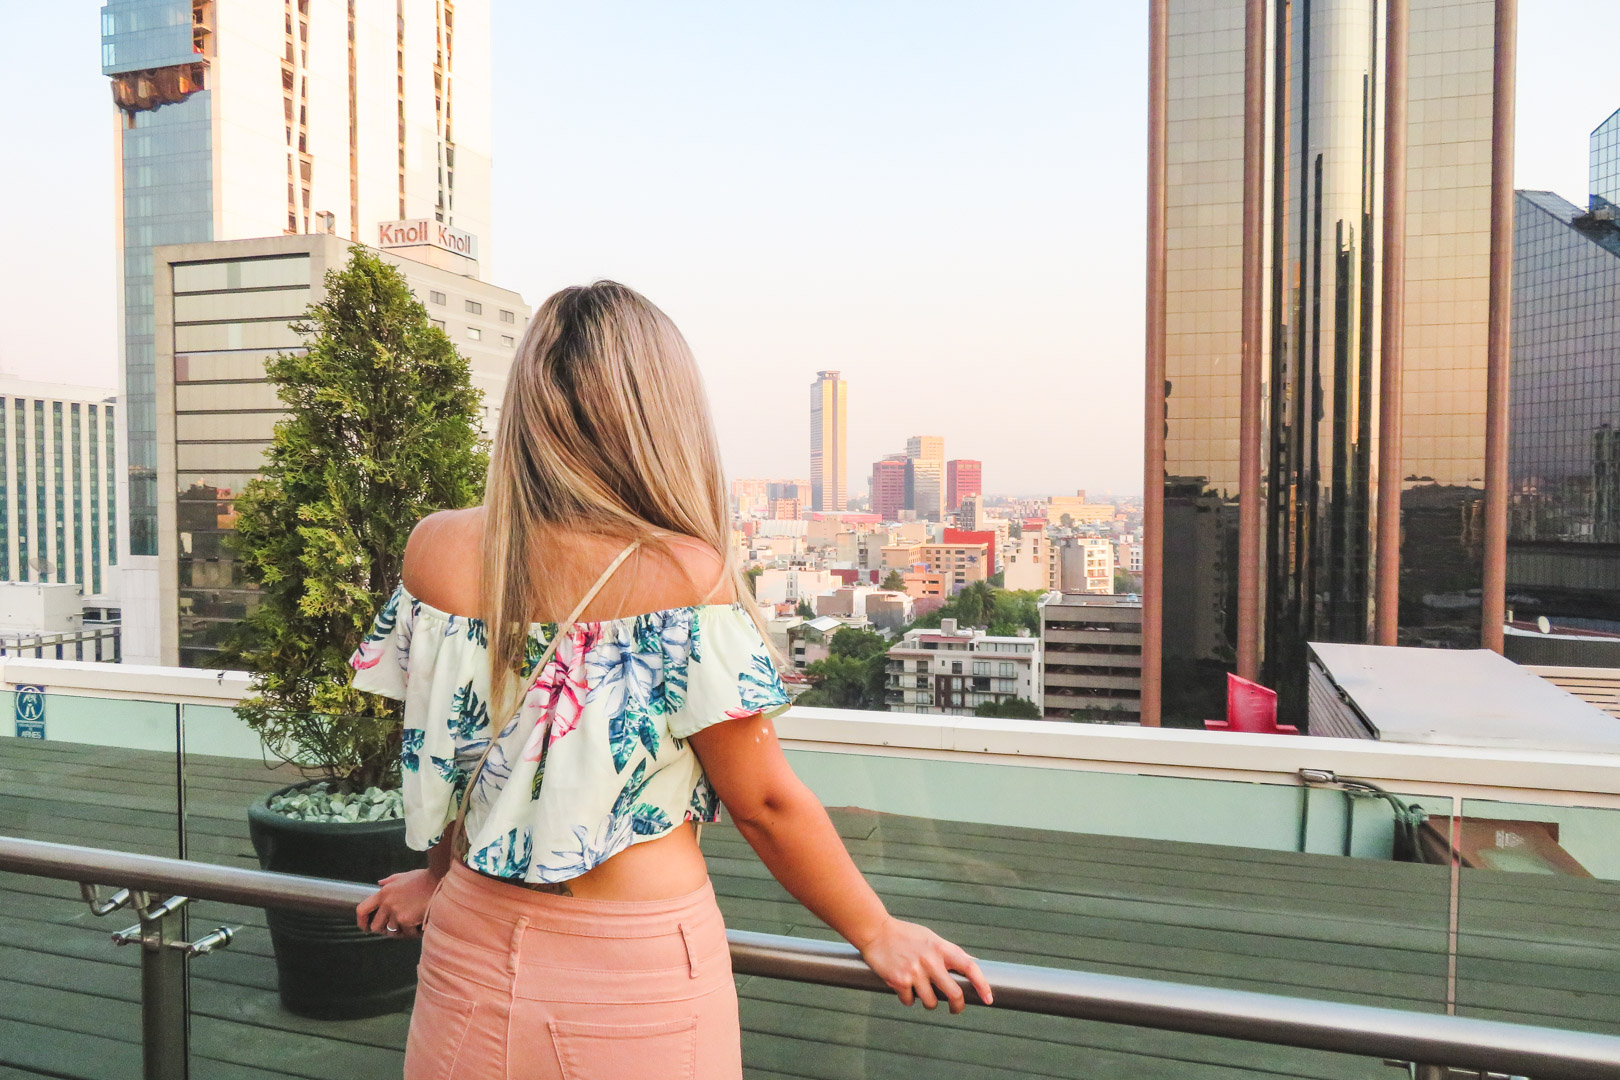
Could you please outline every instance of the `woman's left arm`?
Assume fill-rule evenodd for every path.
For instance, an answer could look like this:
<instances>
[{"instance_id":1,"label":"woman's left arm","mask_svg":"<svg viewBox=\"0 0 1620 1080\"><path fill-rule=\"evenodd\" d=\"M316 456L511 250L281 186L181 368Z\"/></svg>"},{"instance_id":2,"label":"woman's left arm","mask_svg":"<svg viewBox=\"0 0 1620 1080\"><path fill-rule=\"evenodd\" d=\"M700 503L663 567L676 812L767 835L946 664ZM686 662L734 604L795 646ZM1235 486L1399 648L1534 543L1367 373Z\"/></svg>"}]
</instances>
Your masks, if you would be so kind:
<instances>
[{"instance_id":1,"label":"woman's left arm","mask_svg":"<svg viewBox=\"0 0 1620 1080\"><path fill-rule=\"evenodd\" d=\"M709 779L737 827L778 881L801 903L851 943L907 1006L917 999L932 1010L943 995L954 1014L965 1008L965 996L949 971L965 974L983 1003L991 1003L991 990L975 961L965 951L925 927L893 918L855 865L821 803L793 773L782 752L771 721L762 714L719 722L692 735L690 741Z\"/></svg>"}]
</instances>

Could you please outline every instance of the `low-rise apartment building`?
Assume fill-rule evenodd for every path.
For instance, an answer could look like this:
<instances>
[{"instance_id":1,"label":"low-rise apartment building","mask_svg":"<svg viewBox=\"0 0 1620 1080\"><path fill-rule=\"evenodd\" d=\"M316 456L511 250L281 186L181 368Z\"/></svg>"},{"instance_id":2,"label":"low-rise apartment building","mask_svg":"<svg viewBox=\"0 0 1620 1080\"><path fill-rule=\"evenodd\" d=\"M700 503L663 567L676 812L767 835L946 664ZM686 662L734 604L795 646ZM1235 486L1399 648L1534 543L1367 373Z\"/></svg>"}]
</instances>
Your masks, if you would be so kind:
<instances>
[{"instance_id":1,"label":"low-rise apartment building","mask_svg":"<svg viewBox=\"0 0 1620 1080\"><path fill-rule=\"evenodd\" d=\"M986 542L972 543L945 543L919 544L916 561L925 565L929 570L944 575L948 592L953 594L969 584L986 581L991 574L988 555L990 545Z\"/></svg>"},{"instance_id":2,"label":"low-rise apartment building","mask_svg":"<svg viewBox=\"0 0 1620 1080\"><path fill-rule=\"evenodd\" d=\"M1058 591L1060 584L1060 562L1051 541L1041 531L1026 531L1019 537L1012 537L1007 541L1003 558L1004 586L1007 590Z\"/></svg>"},{"instance_id":3,"label":"low-rise apartment building","mask_svg":"<svg viewBox=\"0 0 1620 1080\"><path fill-rule=\"evenodd\" d=\"M891 710L950 715L972 715L981 704L1000 703L1016 698L1033 701L1038 697L1040 644L1034 637L991 636L978 629L958 629L955 619L942 619L939 629L913 629L888 651L885 698Z\"/></svg>"},{"instance_id":4,"label":"low-rise apartment building","mask_svg":"<svg viewBox=\"0 0 1620 1080\"><path fill-rule=\"evenodd\" d=\"M1042 623L1042 711L1047 719L1124 723L1140 723L1141 673L1141 600L1122 596L1064 593L1052 593L1040 603Z\"/></svg>"}]
</instances>

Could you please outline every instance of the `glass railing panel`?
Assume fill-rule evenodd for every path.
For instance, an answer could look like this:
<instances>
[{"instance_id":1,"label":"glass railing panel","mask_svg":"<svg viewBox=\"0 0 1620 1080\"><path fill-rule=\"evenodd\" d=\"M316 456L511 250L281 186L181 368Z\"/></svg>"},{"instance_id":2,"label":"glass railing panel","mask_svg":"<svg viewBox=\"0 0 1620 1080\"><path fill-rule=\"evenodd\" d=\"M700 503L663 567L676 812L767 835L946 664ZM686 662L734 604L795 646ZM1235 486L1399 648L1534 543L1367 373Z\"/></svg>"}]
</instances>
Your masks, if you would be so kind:
<instances>
[{"instance_id":1,"label":"glass railing panel","mask_svg":"<svg viewBox=\"0 0 1620 1080\"><path fill-rule=\"evenodd\" d=\"M964 1013L951 1017L942 1004L934 1013L876 994L752 977L741 980L740 997L745 1073L749 1080L772 1080L789 1077L811 1080L913 1080L919 1076L947 1080L1027 1080L1032 1077L1107 1077L1125 1080L1256 1080L1286 1077L1307 1080L1387 1080L1402 1075L1377 1060L1125 1026L969 1007Z\"/></svg>"},{"instance_id":2,"label":"glass railing panel","mask_svg":"<svg viewBox=\"0 0 1620 1080\"><path fill-rule=\"evenodd\" d=\"M25 684L0 692L0 835L173 857L181 851L177 742L177 705L168 702L128 701L53 692L48 685ZM140 971L138 946L115 947L110 935L139 922L127 908L99 918L91 914L75 883L0 872L0 1054L0 1074L75 1077L139 1076L141 1068Z\"/></svg>"},{"instance_id":3,"label":"glass railing panel","mask_svg":"<svg viewBox=\"0 0 1620 1080\"><path fill-rule=\"evenodd\" d=\"M1571 805L1464 799L1457 834L1450 844L1459 856L1456 1001L1459 1014L1620 1035L1620 809L1581 805L1575 796Z\"/></svg>"},{"instance_id":4,"label":"glass railing panel","mask_svg":"<svg viewBox=\"0 0 1620 1080\"><path fill-rule=\"evenodd\" d=\"M419 944L360 934L352 922L311 914L275 912L213 902L197 902L188 911L193 939L225 926L234 932L228 948L191 960L192 1073L203 1077L243 1071L323 1080L332 1076L398 1076L401 1070ZM256 844L249 807L314 775L265 752L259 738L228 707L188 706L185 717L189 855L196 860L354 880L367 873L366 861L398 856L369 854L374 848L390 849L389 826L302 822L285 831L261 816ZM372 868L368 881L385 875L386 869ZM402 848L402 826L392 842Z\"/></svg>"},{"instance_id":5,"label":"glass railing panel","mask_svg":"<svg viewBox=\"0 0 1620 1080\"><path fill-rule=\"evenodd\" d=\"M841 822L852 851L884 897L922 921L944 920L994 958L1414 1009L1444 1010L1447 990L1450 877L1446 867L1415 862L1412 819L1449 812L1449 800L1397 794L1386 798L1288 782L1256 783L910 757L794 751L793 764ZM756 875L746 853L732 849L723 872ZM783 902L766 881L747 886Z\"/></svg>"}]
</instances>

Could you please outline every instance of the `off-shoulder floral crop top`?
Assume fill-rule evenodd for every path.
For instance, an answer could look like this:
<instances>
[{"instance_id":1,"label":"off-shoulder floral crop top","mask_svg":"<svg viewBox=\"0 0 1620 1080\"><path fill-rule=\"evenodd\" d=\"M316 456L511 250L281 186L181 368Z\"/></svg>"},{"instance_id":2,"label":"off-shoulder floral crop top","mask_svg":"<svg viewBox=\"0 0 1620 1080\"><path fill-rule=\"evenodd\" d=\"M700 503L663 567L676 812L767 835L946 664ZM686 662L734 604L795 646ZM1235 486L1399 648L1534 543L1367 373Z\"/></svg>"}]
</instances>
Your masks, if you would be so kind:
<instances>
[{"instance_id":1,"label":"off-shoulder floral crop top","mask_svg":"<svg viewBox=\"0 0 1620 1080\"><path fill-rule=\"evenodd\" d=\"M354 687L404 701L402 768L408 845L421 851L438 842L487 746L489 754L467 803L467 864L482 873L525 882L560 882L581 874L635 843L663 835L684 820L718 821L719 803L687 738L717 721L757 714L776 716L790 702L756 625L739 604L682 607L610 620L576 622L543 670L531 674L515 713L494 729L488 712L489 662L484 621L438 610L413 597L401 583L379 613L370 632L352 657ZM534 624L528 632L531 669L556 631L556 624Z\"/></svg>"}]
</instances>

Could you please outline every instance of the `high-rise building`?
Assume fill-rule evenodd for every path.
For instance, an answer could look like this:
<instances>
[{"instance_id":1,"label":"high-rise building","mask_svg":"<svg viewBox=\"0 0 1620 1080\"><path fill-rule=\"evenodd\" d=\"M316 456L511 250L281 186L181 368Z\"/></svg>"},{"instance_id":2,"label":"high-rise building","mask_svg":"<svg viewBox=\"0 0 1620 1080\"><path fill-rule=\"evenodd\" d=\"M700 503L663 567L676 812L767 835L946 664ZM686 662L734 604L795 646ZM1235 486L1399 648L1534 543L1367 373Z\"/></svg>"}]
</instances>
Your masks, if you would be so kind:
<instances>
[{"instance_id":1,"label":"high-rise building","mask_svg":"<svg viewBox=\"0 0 1620 1080\"><path fill-rule=\"evenodd\" d=\"M943 436L909 436L906 447L906 455L908 462L907 487L907 508L915 512L917 520L939 522L944 519L944 497L945 465Z\"/></svg>"},{"instance_id":2,"label":"high-rise building","mask_svg":"<svg viewBox=\"0 0 1620 1080\"><path fill-rule=\"evenodd\" d=\"M892 454L873 464L871 482L871 512L884 521L898 521L902 510L906 508L906 486L907 460L904 455Z\"/></svg>"},{"instance_id":3,"label":"high-rise building","mask_svg":"<svg viewBox=\"0 0 1620 1080\"><path fill-rule=\"evenodd\" d=\"M154 252L158 422L160 635L156 663L208 667L225 638L256 602L256 588L245 580L227 539L235 526L235 497L260 468L283 406L265 374L266 355L306 344L288 322L322 299L326 272L344 267L351 244L327 233L160 247ZM397 267L431 319L469 362L471 384L483 395L483 433L493 434L517 340L531 313L521 296L460 271L433 265L434 253L402 248L377 252Z\"/></svg>"},{"instance_id":4,"label":"high-rise building","mask_svg":"<svg viewBox=\"0 0 1620 1080\"><path fill-rule=\"evenodd\" d=\"M0 581L78 585L84 605L100 611L118 603L116 519L116 407L112 391L0 378Z\"/></svg>"},{"instance_id":5,"label":"high-rise building","mask_svg":"<svg viewBox=\"0 0 1620 1080\"><path fill-rule=\"evenodd\" d=\"M946 485L945 506L946 512L953 512L959 509L964 498L970 496L983 494L982 481L982 461L970 459L952 459L946 462Z\"/></svg>"},{"instance_id":6,"label":"high-rise building","mask_svg":"<svg viewBox=\"0 0 1620 1080\"><path fill-rule=\"evenodd\" d=\"M1043 714L1047 719L1132 724L1140 722L1141 692L1142 605L1139 598L1091 595L1066 592L1041 600Z\"/></svg>"},{"instance_id":7,"label":"high-rise building","mask_svg":"<svg viewBox=\"0 0 1620 1080\"><path fill-rule=\"evenodd\" d=\"M811 387L810 414L811 510L817 512L842 511L847 508L846 469L846 384L837 371L820 371Z\"/></svg>"},{"instance_id":8,"label":"high-rise building","mask_svg":"<svg viewBox=\"0 0 1620 1080\"><path fill-rule=\"evenodd\" d=\"M1620 197L1620 114L1615 113L1592 133L1592 190L1585 210L1547 191L1521 191L1517 193L1515 221L1509 460L1510 505L1506 579L1515 618L1533 621L1540 616L1577 628L1620 631L1620 362L1620 210L1612 200Z\"/></svg>"},{"instance_id":9,"label":"high-rise building","mask_svg":"<svg viewBox=\"0 0 1620 1080\"><path fill-rule=\"evenodd\" d=\"M1164 392L1163 565L1162 608L1143 612L1162 631L1162 719L1186 723L1222 714L1225 678L1243 642L1258 641L1256 673L1280 692L1283 715L1298 721L1304 711L1307 641L1371 641L1375 624L1379 483L1400 484L1399 637L1400 643L1476 648L1482 639L1493 113L1511 124L1512 102L1493 93L1495 1L1411 0L1408 57L1402 413L1398 476L1378 476L1385 123L1385 6L1370 0L1301 0L1269 6L1263 86L1264 183L1257 221L1262 327L1254 411L1260 487L1242 491L1245 100L1245 5L1243 0L1169 0L1164 315ZM1257 618L1239 627L1239 571L1244 553L1260 568L1252 595ZM1245 534L1238 523L1243 499L1259 501L1258 525Z\"/></svg>"},{"instance_id":10,"label":"high-rise building","mask_svg":"<svg viewBox=\"0 0 1620 1080\"><path fill-rule=\"evenodd\" d=\"M156 663L158 635L158 505L152 248L157 245L251 238L292 233L330 232L350 240L384 244L381 225L406 220L445 233L487 259L490 228L490 33L488 0L395 0L394 4L327 0L109 0L102 9L101 65L112 84L116 124L121 346L120 385L124 475L118 479L125 660Z\"/></svg>"}]
</instances>

